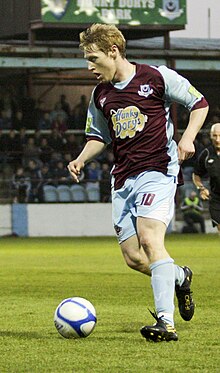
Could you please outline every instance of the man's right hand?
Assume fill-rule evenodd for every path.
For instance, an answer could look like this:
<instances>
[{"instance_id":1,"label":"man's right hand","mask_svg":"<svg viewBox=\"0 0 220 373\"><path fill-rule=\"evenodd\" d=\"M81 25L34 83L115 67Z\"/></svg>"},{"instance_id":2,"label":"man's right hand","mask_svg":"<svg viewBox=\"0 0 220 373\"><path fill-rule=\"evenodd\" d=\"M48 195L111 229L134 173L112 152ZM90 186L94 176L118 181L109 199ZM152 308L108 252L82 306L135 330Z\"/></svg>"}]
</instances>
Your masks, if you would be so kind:
<instances>
[{"instance_id":1,"label":"man's right hand","mask_svg":"<svg viewBox=\"0 0 220 373\"><path fill-rule=\"evenodd\" d=\"M69 163L67 167L73 179L76 183L79 183L80 173L82 169L83 169L85 165L84 162L80 161L76 159L70 162Z\"/></svg>"},{"instance_id":2,"label":"man's right hand","mask_svg":"<svg viewBox=\"0 0 220 373\"><path fill-rule=\"evenodd\" d=\"M200 191L200 196L202 200L209 200L209 194L210 194L208 189L206 188L202 189Z\"/></svg>"}]
</instances>

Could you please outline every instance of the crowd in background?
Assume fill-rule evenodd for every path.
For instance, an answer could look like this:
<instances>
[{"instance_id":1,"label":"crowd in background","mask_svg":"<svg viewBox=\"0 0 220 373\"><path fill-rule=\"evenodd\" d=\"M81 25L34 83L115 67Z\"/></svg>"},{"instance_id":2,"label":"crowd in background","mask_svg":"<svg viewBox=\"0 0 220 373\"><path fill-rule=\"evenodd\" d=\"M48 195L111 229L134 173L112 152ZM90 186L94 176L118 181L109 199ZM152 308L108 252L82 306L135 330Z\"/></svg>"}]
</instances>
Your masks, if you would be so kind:
<instances>
[{"instance_id":1,"label":"crowd in background","mask_svg":"<svg viewBox=\"0 0 220 373\"><path fill-rule=\"evenodd\" d=\"M34 130L51 130L55 128L59 130L62 134L69 129L84 129L88 104L86 95L81 95L79 103L72 107L68 101L65 94L61 94L54 106L53 110L48 110L44 101L39 99L37 101L29 97L24 97L18 98L17 95L13 95L9 90L3 93L0 92L0 129L5 130L13 129L19 131L23 128Z\"/></svg>"},{"instance_id":2,"label":"crowd in background","mask_svg":"<svg viewBox=\"0 0 220 373\"><path fill-rule=\"evenodd\" d=\"M78 104L72 110L65 95L61 94L52 111L47 110L43 101L36 102L30 98L23 98L19 100L7 92L0 95L0 167L3 172L5 167L9 172L8 184L11 192L12 202L44 202L43 185L72 185L72 180L67 169L67 164L78 155L84 144L84 130L88 105L86 96L82 95ZM88 164L82 177L82 183L93 182L98 182L100 187L100 202L110 202L110 171L113 164L113 154L108 148L97 160ZM191 182L193 169L198 154L211 141L207 132L198 135L195 143L196 151L195 156L183 163L183 174L185 182ZM217 106L213 111L210 125L214 122L220 121L220 110ZM180 110L178 121L182 123L187 122L187 113ZM74 134L74 130L81 130L78 134Z\"/></svg>"},{"instance_id":3,"label":"crowd in background","mask_svg":"<svg viewBox=\"0 0 220 373\"><path fill-rule=\"evenodd\" d=\"M72 184L72 180L67 169L67 164L78 155L85 141L84 134L88 104L86 95L81 95L79 103L72 107L69 103L65 95L61 94L54 106L53 110L49 111L42 100L36 101L29 97L25 97L19 98L10 91L0 92L0 161L1 171L7 170L8 179L7 181L11 191L12 202L44 202L44 185L68 185ZM112 166L112 153L108 150L96 161L92 162L86 166L85 171L82 176L82 183L99 183L100 195L100 202L110 202L110 170ZM75 130L81 130L77 136L73 132Z\"/></svg>"},{"instance_id":4,"label":"crowd in background","mask_svg":"<svg viewBox=\"0 0 220 373\"><path fill-rule=\"evenodd\" d=\"M62 133L55 128L46 133L42 133L39 129L33 134L29 134L23 127L19 132L11 129L6 135L0 130L0 162L2 169L6 168L11 170L11 187L12 197L14 202L44 202L43 185L71 185L73 182L71 177L67 168L68 163L78 155L84 143L84 136L78 136L70 132ZM100 202L110 202L110 172L113 162L111 151L107 150L95 161L93 161L86 165L84 174L82 176L82 183L93 182L91 183L99 182L100 186Z\"/></svg>"}]
</instances>

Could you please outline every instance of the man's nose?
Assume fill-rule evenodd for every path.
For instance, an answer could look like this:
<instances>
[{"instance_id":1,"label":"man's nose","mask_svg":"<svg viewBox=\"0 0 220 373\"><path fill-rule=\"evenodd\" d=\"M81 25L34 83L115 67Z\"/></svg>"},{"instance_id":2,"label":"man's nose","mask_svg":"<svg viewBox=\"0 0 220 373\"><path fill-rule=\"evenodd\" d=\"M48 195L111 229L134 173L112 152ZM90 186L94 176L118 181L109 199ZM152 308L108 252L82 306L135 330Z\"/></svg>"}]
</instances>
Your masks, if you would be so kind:
<instances>
[{"instance_id":1,"label":"man's nose","mask_svg":"<svg viewBox=\"0 0 220 373\"><path fill-rule=\"evenodd\" d=\"M93 70L94 68L94 64L93 66L92 62L88 62L88 70Z\"/></svg>"}]
</instances>

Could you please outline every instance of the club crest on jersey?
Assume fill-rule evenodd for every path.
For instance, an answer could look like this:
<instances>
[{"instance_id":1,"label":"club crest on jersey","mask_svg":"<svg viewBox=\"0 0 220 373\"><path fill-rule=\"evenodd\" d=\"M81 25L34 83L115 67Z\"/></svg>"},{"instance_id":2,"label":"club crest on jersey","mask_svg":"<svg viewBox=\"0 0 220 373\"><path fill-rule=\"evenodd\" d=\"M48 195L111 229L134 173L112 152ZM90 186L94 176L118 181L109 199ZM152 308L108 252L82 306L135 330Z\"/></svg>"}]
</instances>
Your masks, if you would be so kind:
<instances>
[{"instance_id":1,"label":"club crest on jersey","mask_svg":"<svg viewBox=\"0 0 220 373\"><path fill-rule=\"evenodd\" d=\"M140 90L138 92L139 95L142 96L146 97L146 98L153 93L153 88L152 90L148 84L143 84L145 85L140 85Z\"/></svg>"},{"instance_id":2,"label":"club crest on jersey","mask_svg":"<svg viewBox=\"0 0 220 373\"><path fill-rule=\"evenodd\" d=\"M117 111L113 110L110 112L113 125L113 130L114 128L116 138L120 138L123 139L127 137L132 138L135 136L136 132L141 132L143 129L148 119L147 115L142 114L138 108L134 106L127 106L129 107L117 109Z\"/></svg>"}]
</instances>

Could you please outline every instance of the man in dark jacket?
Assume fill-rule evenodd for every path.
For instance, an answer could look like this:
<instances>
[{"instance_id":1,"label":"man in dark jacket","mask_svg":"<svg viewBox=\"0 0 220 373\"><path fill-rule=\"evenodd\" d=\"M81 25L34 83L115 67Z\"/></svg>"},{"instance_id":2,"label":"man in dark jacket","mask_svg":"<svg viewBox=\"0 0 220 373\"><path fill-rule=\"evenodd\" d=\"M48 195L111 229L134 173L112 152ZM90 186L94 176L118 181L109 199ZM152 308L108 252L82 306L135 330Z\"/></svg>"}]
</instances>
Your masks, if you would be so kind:
<instances>
[{"instance_id":1,"label":"man in dark jacket","mask_svg":"<svg viewBox=\"0 0 220 373\"><path fill-rule=\"evenodd\" d=\"M212 221L213 226L217 226L218 231L220 236L220 123L212 124L210 136L211 135L212 144L203 150L199 156L197 163L194 170L193 177L193 181L195 185L200 192L200 197L204 200L209 200L209 209ZM203 185L202 179L208 176L210 184L210 190Z\"/></svg>"}]
</instances>

